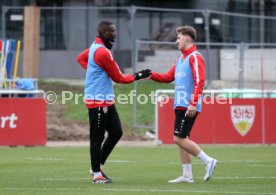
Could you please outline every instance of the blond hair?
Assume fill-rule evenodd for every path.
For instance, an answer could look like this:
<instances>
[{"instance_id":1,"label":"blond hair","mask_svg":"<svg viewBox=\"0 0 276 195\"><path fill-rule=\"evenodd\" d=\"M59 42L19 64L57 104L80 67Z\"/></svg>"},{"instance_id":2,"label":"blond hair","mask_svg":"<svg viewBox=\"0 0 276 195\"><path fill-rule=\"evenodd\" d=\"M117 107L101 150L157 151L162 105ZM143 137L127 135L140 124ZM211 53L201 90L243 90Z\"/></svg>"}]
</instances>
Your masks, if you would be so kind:
<instances>
[{"instance_id":1,"label":"blond hair","mask_svg":"<svg viewBox=\"0 0 276 195\"><path fill-rule=\"evenodd\" d=\"M190 36L193 41L197 40L196 39L196 32L195 28L192 27L192 26L184 25L186 26L181 26L176 28L176 30L177 34L182 33L183 35L187 35Z\"/></svg>"}]
</instances>

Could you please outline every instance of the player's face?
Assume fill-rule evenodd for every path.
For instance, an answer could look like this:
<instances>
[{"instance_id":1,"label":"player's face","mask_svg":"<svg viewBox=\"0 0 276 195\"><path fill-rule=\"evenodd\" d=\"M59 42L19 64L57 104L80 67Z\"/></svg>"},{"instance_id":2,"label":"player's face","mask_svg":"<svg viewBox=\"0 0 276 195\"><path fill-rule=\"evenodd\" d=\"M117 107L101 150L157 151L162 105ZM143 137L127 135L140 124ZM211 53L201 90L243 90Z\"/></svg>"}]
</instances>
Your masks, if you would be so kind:
<instances>
[{"instance_id":1,"label":"player's face","mask_svg":"<svg viewBox=\"0 0 276 195\"><path fill-rule=\"evenodd\" d=\"M114 43L117 36L117 32L115 26L116 25L111 25L107 28L106 33L106 38L113 41Z\"/></svg>"},{"instance_id":2,"label":"player's face","mask_svg":"<svg viewBox=\"0 0 276 195\"><path fill-rule=\"evenodd\" d=\"M177 37L176 42L178 46L179 51L180 50L188 48L187 47L188 42L190 41L190 37L186 35L181 34L183 33L178 33Z\"/></svg>"},{"instance_id":3,"label":"player's face","mask_svg":"<svg viewBox=\"0 0 276 195\"><path fill-rule=\"evenodd\" d=\"M108 49L111 49L114 43L117 36L117 32L115 26L116 25L109 25L105 30L104 34L103 35L103 40Z\"/></svg>"}]
</instances>

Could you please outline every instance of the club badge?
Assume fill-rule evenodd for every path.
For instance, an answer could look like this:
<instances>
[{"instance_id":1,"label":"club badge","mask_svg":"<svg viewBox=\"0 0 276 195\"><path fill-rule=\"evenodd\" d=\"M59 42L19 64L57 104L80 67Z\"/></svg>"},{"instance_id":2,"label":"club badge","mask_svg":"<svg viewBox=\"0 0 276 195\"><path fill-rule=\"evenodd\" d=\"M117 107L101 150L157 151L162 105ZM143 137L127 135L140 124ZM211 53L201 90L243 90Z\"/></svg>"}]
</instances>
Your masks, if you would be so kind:
<instances>
[{"instance_id":1,"label":"club badge","mask_svg":"<svg viewBox=\"0 0 276 195\"><path fill-rule=\"evenodd\" d=\"M235 105L231 106L231 116L232 122L234 126L237 131L241 136L245 136L250 130L254 122L255 116L255 105L234 106Z\"/></svg>"}]
</instances>

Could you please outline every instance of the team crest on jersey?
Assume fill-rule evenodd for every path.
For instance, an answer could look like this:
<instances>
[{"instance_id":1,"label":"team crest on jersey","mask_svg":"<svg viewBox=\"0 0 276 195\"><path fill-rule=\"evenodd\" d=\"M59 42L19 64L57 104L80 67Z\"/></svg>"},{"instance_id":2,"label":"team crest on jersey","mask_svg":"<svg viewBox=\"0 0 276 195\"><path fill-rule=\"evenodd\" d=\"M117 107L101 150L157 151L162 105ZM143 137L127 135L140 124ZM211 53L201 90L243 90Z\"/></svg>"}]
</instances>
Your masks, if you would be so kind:
<instances>
[{"instance_id":1,"label":"team crest on jersey","mask_svg":"<svg viewBox=\"0 0 276 195\"><path fill-rule=\"evenodd\" d=\"M254 122L255 116L255 105L234 106L235 105L231 106L231 116L232 122L235 128L241 136L245 136L250 130Z\"/></svg>"}]
</instances>

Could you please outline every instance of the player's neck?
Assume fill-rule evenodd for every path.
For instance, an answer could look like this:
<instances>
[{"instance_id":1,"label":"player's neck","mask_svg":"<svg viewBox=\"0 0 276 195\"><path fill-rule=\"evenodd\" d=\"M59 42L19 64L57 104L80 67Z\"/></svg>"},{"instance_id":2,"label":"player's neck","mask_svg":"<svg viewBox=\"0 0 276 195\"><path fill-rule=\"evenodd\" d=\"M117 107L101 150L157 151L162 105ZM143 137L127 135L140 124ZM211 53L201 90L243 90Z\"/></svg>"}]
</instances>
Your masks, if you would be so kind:
<instances>
[{"instance_id":1,"label":"player's neck","mask_svg":"<svg viewBox=\"0 0 276 195\"><path fill-rule=\"evenodd\" d=\"M191 46L190 44L188 48L188 46L181 50L182 54L185 56L189 55L190 53L196 50L196 48L194 44L191 44Z\"/></svg>"},{"instance_id":2,"label":"player's neck","mask_svg":"<svg viewBox=\"0 0 276 195\"><path fill-rule=\"evenodd\" d=\"M189 44L187 44L184 49L184 50L188 50L195 45L192 43Z\"/></svg>"}]
</instances>

